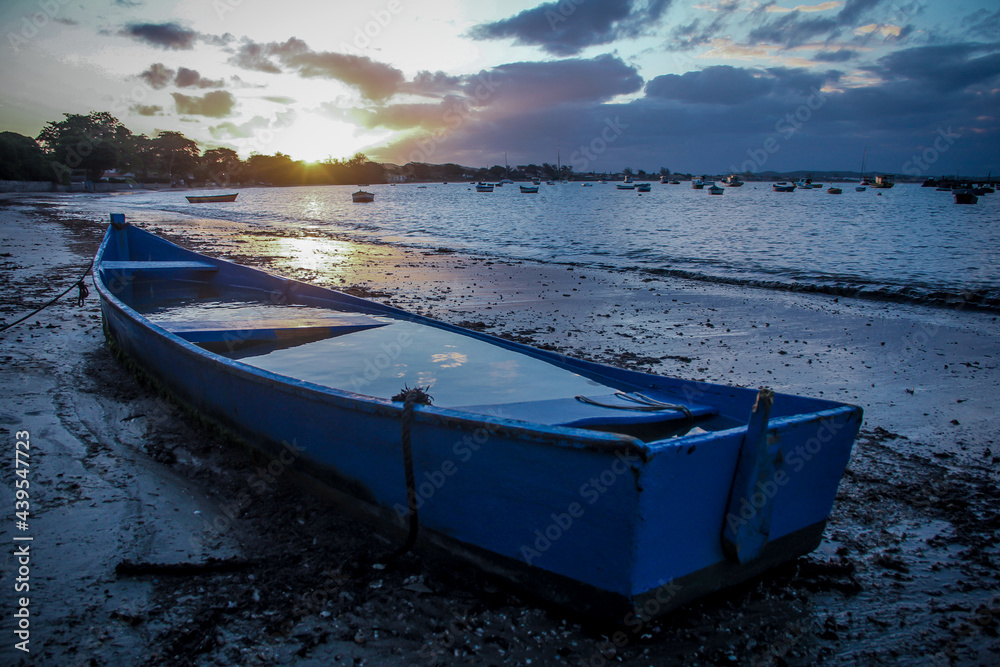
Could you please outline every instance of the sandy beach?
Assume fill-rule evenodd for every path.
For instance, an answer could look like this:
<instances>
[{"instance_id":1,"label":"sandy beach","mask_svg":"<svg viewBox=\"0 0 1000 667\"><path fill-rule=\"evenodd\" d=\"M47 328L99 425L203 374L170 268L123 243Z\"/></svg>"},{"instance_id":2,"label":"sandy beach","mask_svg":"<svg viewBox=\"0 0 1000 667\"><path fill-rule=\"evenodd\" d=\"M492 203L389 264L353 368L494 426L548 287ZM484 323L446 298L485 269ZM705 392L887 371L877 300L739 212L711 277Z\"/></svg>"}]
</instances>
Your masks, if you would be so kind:
<instances>
[{"instance_id":1,"label":"sandy beach","mask_svg":"<svg viewBox=\"0 0 1000 667\"><path fill-rule=\"evenodd\" d=\"M30 654L16 650L9 631L18 602L12 583L18 571L10 536L2 560L6 637L0 651L6 664L585 664L994 664L1000 657L999 476L995 416L1000 408L1000 328L996 314L958 306L946 309L647 277L569 265L493 260L451 251L419 252L389 245L318 244L305 233L274 241L237 224L176 216L134 221L189 247L568 355L674 376L835 399L863 406L865 421L820 550L740 586L701 600L642 628L596 627L462 565L417 553L390 562L395 544L372 526L343 515L321 489L200 423L133 377L105 348L96 295L77 308L75 293L0 336L0 421L11 462L17 433L31 433ZM104 232L104 221L91 214L95 198L17 196L0 199L0 318L8 324L73 284L84 272ZM0 486L5 507L15 507L13 465ZM3 533L16 533L11 515Z\"/></svg>"}]
</instances>

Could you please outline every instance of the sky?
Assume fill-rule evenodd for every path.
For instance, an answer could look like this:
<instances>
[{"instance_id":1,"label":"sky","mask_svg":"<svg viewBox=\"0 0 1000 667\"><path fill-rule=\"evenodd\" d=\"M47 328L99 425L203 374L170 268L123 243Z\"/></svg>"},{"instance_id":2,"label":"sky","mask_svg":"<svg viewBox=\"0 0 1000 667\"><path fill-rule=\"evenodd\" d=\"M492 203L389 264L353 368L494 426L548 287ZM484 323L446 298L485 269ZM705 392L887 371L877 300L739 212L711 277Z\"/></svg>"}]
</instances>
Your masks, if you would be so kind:
<instances>
[{"instance_id":1,"label":"sky","mask_svg":"<svg viewBox=\"0 0 1000 667\"><path fill-rule=\"evenodd\" d=\"M866 170L917 176L1000 173L1000 4L995 0L833 0L818 2L735 0L562 0L558 1L360 0L4 0L0 5L0 129L33 136L65 113L111 112L136 134L178 130L206 149L227 146L242 155L283 153L308 161L349 157L359 151L381 162L454 162L468 166L513 165L561 161L579 171L616 172L624 168L718 174L734 171L859 170L866 155Z\"/></svg>"}]
</instances>

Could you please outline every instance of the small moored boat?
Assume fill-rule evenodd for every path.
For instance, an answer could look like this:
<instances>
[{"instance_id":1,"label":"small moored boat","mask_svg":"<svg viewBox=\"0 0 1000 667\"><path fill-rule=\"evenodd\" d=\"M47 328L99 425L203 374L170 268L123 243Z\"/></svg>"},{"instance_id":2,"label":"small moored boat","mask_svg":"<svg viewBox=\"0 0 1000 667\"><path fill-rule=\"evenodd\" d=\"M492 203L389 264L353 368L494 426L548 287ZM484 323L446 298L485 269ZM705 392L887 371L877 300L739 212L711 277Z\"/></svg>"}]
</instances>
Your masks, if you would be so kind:
<instances>
[{"instance_id":1,"label":"small moored boat","mask_svg":"<svg viewBox=\"0 0 1000 667\"><path fill-rule=\"evenodd\" d=\"M861 408L833 401L660 376L610 367L515 343L366 300L189 251L130 224L116 213L96 256L93 269L108 346L182 404L283 461L293 443L292 467L327 483L366 512L380 532L408 547L443 549L575 611L627 623L639 613L646 620L807 553L818 547L862 417Z\"/></svg>"},{"instance_id":2,"label":"small moored boat","mask_svg":"<svg viewBox=\"0 0 1000 667\"><path fill-rule=\"evenodd\" d=\"M476 191L482 193L489 193L494 191L494 185L481 182L478 182L475 187Z\"/></svg>"},{"instance_id":3,"label":"small moored boat","mask_svg":"<svg viewBox=\"0 0 1000 667\"><path fill-rule=\"evenodd\" d=\"M639 183L634 186L637 192L651 192L651 183L645 182L643 183Z\"/></svg>"},{"instance_id":4,"label":"small moored boat","mask_svg":"<svg viewBox=\"0 0 1000 667\"><path fill-rule=\"evenodd\" d=\"M374 201L374 194L370 192L360 190L352 193L352 199L354 203L369 203Z\"/></svg>"},{"instance_id":5,"label":"small moored boat","mask_svg":"<svg viewBox=\"0 0 1000 667\"><path fill-rule=\"evenodd\" d=\"M519 187L521 193L538 193L539 189L538 185L530 186L520 185Z\"/></svg>"},{"instance_id":6,"label":"small moored boat","mask_svg":"<svg viewBox=\"0 0 1000 667\"><path fill-rule=\"evenodd\" d=\"M228 202L232 202L237 199L238 193L229 193L225 194L209 195L189 196L185 196L189 203L205 203Z\"/></svg>"},{"instance_id":7,"label":"small moored boat","mask_svg":"<svg viewBox=\"0 0 1000 667\"><path fill-rule=\"evenodd\" d=\"M827 189L827 193L830 194L838 194L836 195L842 194L843 190L838 187L832 186Z\"/></svg>"},{"instance_id":8,"label":"small moored boat","mask_svg":"<svg viewBox=\"0 0 1000 667\"><path fill-rule=\"evenodd\" d=\"M708 189L710 195L721 195L724 193L724 189L720 187L713 182Z\"/></svg>"},{"instance_id":9,"label":"small moored boat","mask_svg":"<svg viewBox=\"0 0 1000 667\"><path fill-rule=\"evenodd\" d=\"M955 204L974 204L978 203L978 197L971 188L957 188L953 190L954 200Z\"/></svg>"},{"instance_id":10,"label":"small moored boat","mask_svg":"<svg viewBox=\"0 0 1000 667\"><path fill-rule=\"evenodd\" d=\"M778 192L793 192L797 186L794 183L786 182L777 182L772 185L773 191Z\"/></svg>"}]
</instances>

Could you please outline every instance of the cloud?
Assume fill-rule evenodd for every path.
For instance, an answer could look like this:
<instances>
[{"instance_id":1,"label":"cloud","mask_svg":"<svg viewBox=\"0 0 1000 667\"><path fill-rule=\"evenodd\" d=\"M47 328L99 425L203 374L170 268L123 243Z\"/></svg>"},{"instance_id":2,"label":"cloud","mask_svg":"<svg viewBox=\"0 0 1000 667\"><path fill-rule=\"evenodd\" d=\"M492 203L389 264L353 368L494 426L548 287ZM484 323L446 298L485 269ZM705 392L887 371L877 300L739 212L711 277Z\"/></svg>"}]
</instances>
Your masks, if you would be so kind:
<instances>
[{"instance_id":1,"label":"cloud","mask_svg":"<svg viewBox=\"0 0 1000 667\"><path fill-rule=\"evenodd\" d=\"M293 72L304 78L324 78L341 81L357 89L368 100L384 100L396 93L405 82L402 72L396 68L363 56L330 52L317 52L309 48L304 41L293 37L282 43L273 42L266 44L257 43L245 38L228 62L245 69L270 73Z\"/></svg>"},{"instance_id":2,"label":"cloud","mask_svg":"<svg viewBox=\"0 0 1000 667\"><path fill-rule=\"evenodd\" d=\"M676 26L671 33L670 38L665 45L666 49L670 51L686 50L709 43L724 30L733 16L741 7L739 0L723 0L718 6L711 8L713 19L707 23L700 18L695 18L687 24Z\"/></svg>"},{"instance_id":3,"label":"cloud","mask_svg":"<svg viewBox=\"0 0 1000 667\"><path fill-rule=\"evenodd\" d=\"M158 105L148 105L136 104L130 108L130 111L142 116L152 116L163 115L163 107Z\"/></svg>"},{"instance_id":4,"label":"cloud","mask_svg":"<svg viewBox=\"0 0 1000 667\"><path fill-rule=\"evenodd\" d=\"M179 93L171 93L176 105L176 109L179 114L196 115L220 118L228 115L232 112L236 101L232 94L227 91L212 91L202 97L190 96Z\"/></svg>"},{"instance_id":5,"label":"cloud","mask_svg":"<svg viewBox=\"0 0 1000 667\"><path fill-rule=\"evenodd\" d=\"M1000 32L1000 9L991 13L988 10L982 9L960 19L960 25L967 35L984 39L993 40Z\"/></svg>"},{"instance_id":6,"label":"cloud","mask_svg":"<svg viewBox=\"0 0 1000 667\"><path fill-rule=\"evenodd\" d=\"M648 82L645 89L647 96L684 102L733 105L770 94L774 88L774 82L771 78L764 76L762 72L729 66L712 66L699 71L693 71L680 75L661 75Z\"/></svg>"},{"instance_id":7,"label":"cloud","mask_svg":"<svg viewBox=\"0 0 1000 667\"><path fill-rule=\"evenodd\" d=\"M220 88L224 85L223 79L215 80L204 78L195 70L190 69L183 67L179 67L174 83L179 87Z\"/></svg>"},{"instance_id":8,"label":"cloud","mask_svg":"<svg viewBox=\"0 0 1000 667\"><path fill-rule=\"evenodd\" d=\"M356 109L347 116L360 123L366 128L371 129L379 127L396 130L407 130L417 128L434 129L447 127L458 112L459 106L453 112L449 101L436 104L397 104L369 109ZM461 118L457 114L454 119Z\"/></svg>"},{"instance_id":9,"label":"cloud","mask_svg":"<svg viewBox=\"0 0 1000 667\"><path fill-rule=\"evenodd\" d=\"M586 102L596 104L608 101L617 96L638 92L642 88L643 80L634 66L628 65L616 56L605 54L589 59L568 59L544 62L521 62L504 64L469 78L463 89L467 97L476 99L486 106L498 106L512 111L520 107L550 108L561 104ZM485 92L489 99L482 99Z\"/></svg>"},{"instance_id":10,"label":"cloud","mask_svg":"<svg viewBox=\"0 0 1000 667\"><path fill-rule=\"evenodd\" d=\"M525 10L510 18L475 26L468 35L475 39L514 39L515 44L540 46L546 52L560 56L576 55L589 46L608 44L618 40L639 36L652 27L669 7L671 0L606 0L602 2L573 2L561 0L557 2L550 2Z\"/></svg>"},{"instance_id":11,"label":"cloud","mask_svg":"<svg viewBox=\"0 0 1000 667\"><path fill-rule=\"evenodd\" d=\"M887 79L912 81L931 90L944 93L960 90L981 84L988 85L1000 78L1000 44L981 44L959 43L958 44L917 47L896 51L880 59L878 70Z\"/></svg>"},{"instance_id":12,"label":"cloud","mask_svg":"<svg viewBox=\"0 0 1000 667\"><path fill-rule=\"evenodd\" d=\"M857 51L846 48L841 48L835 51L821 51L815 54L814 60L821 62L828 62L833 63L846 62L856 57L857 55Z\"/></svg>"},{"instance_id":13,"label":"cloud","mask_svg":"<svg viewBox=\"0 0 1000 667\"><path fill-rule=\"evenodd\" d=\"M160 48L175 50L187 50L192 49L194 44L200 36L197 32L173 22L166 23L135 23L127 25L118 33Z\"/></svg>"},{"instance_id":14,"label":"cloud","mask_svg":"<svg viewBox=\"0 0 1000 667\"><path fill-rule=\"evenodd\" d=\"M298 115L293 109L277 113L274 121L263 116L257 115L242 123L238 124L228 121L209 127L209 132L214 139L242 139L255 137L264 130L275 130L287 127L293 123Z\"/></svg>"},{"instance_id":15,"label":"cloud","mask_svg":"<svg viewBox=\"0 0 1000 667\"><path fill-rule=\"evenodd\" d=\"M835 9L845 4L840 1L831 1L815 5L799 5L793 8L782 7L775 4L766 5L765 11L775 13L783 13L795 11L802 12L820 12Z\"/></svg>"},{"instance_id":16,"label":"cloud","mask_svg":"<svg viewBox=\"0 0 1000 667\"><path fill-rule=\"evenodd\" d=\"M228 62L238 67L249 70L270 73L281 73L281 68L270 59L268 52L271 45L257 43L245 37L235 53L229 58Z\"/></svg>"},{"instance_id":17,"label":"cloud","mask_svg":"<svg viewBox=\"0 0 1000 667\"><path fill-rule=\"evenodd\" d=\"M161 89L167 86L171 81L175 75L175 71L167 67L161 63L154 63L146 70L138 76L154 89Z\"/></svg>"},{"instance_id":18,"label":"cloud","mask_svg":"<svg viewBox=\"0 0 1000 667\"><path fill-rule=\"evenodd\" d=\"M812 40L833 40L845 29L860 27L860 23L868 13L888 0L846 0L842 8L835 16L811 18L806 16L812 12L796 8L776 19L765 18L761 24L749 32L748 41L752 44L767 43L780 44L786 47L799 46ZM763 16L772 13L775 4L763 5ZM762 14L758 8L753 15L758 17Z\"/></svg>"},{"instance_id":19,"label":"cloud","mask_svg":"<svg viewBox=\"0 0 1000 667\"><path fill-rule=\"evenodd\" d=\"M645 89L647 97L691 104L712 104L732 106L767 97L778 99L805 97L822 88L829 81L837 81L841 75L835 71L818 74L802 68L791 68L747 69L728 66L713 66L679 75L662 75L648 82Z\"/></svg>"},{"instance_id":20,"label":"cloud","mask_svg":"<svg viewBox=\"0 0 1000 667\"><path fill-rule=\"evenodd\" d=\"M441 96L459 91L465 82L465 77L448 75L440 71L432 73L428 71L419 71L412 81L402 83L399 87L399 92L407 92L427 97Z\"/></svg>"},{"instance_id":21,"label":"cloud","mask_svg":"<svg viewBox=\"0 0 1000 667\"><path fill-rule=\"evenodd\" d=\"M294 98L283 96L265 96L260 99L262 99L279 104L288 105L293 103L296 101Z\"/></svg>"},{"instance_id":22,"label":"cloud","mask_svg":"<svg viewBox=\"0 0 1000 667\"><path fill-rule=\"evenodd\" d=\"M258 115L245 122L238 125L232 122L228 121L209 127L209 131L212 137L216 139L233 139L248 138L254 136L256 132L269 128L270 122L267 118Z\"/></svg>"},{"instance_id":23,"label":"cloud","mask_svg":"<svg viewBox=\"0 0 1000 667\"><path fill-rule=\"evenodd\" d=\"M160 63L154 63L138 76L151 87L158 90L166 87L172 83L179 88L193 87L202 88L221 88L224 84L223 79L215 80L204 78L197 71L182 66L176 71Z\"/></svg>"},{"instance_id":24,"label":"cloud","mask_svg":"<svg viewBox=\"0 0 1000 667\"><path fill-rule=\"evenodd\" d=\"M270 51L278 57L283 65L295 71L304 78L325 78L341 81L358 89L365 98L372 100L383 100L395 94L405 80L401 71L389 65L374 61L367 57L333 52L315 52L308 48L303 41L292 38L283 44L272 45Z\"/></svg>"}]
</instances>

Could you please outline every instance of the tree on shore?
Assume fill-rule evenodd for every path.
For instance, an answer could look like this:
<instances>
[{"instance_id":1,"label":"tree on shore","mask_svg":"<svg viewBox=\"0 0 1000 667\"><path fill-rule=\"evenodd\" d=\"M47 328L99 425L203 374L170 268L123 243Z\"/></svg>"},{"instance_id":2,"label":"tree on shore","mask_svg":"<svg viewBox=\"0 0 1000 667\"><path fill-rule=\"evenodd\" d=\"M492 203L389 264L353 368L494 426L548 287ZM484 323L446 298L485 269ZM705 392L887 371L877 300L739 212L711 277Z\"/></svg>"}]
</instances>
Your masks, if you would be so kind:
<instances>
[{"instance_id":1,"label":"tree on shore","mask_svg":"<svg viewBox=\"0 0 1000 667\"><path fill-rule=\"evenodd\" d=\"M130 141L132 134L121 122L109 113L94 111L87 115L66 114L63 121L50 121L38 135L37 140L45 150L52 164L55 180L67 182L73 169L85 169L89 180L98 180L105 170L118 168L123 147Z\"/></svg>"},{"instance_id":2,"label":"tree on shore","mask_svg":"<svg viewBox=\"0 0 1000 667\"><path fill-rule=\"evenodd\" d=\"M172 131L160 131L151 142L153 153L158 159L162 169L163 167L172 182L175 178L183 179L188 178L198 164L199 152L197 143L178 132Z\"/></svg>"},{"instance_id":3,"label":"tree on shore","mask_svg":"<svg viewBox=\"0 0 1000 667\"><path fill-rule=\"evenodd\" d=\"M0 180L11 180L48 181L53 179L53 174L42 150L33 138L12 132L0 132Z\"/></svg>"}]
</instances>

